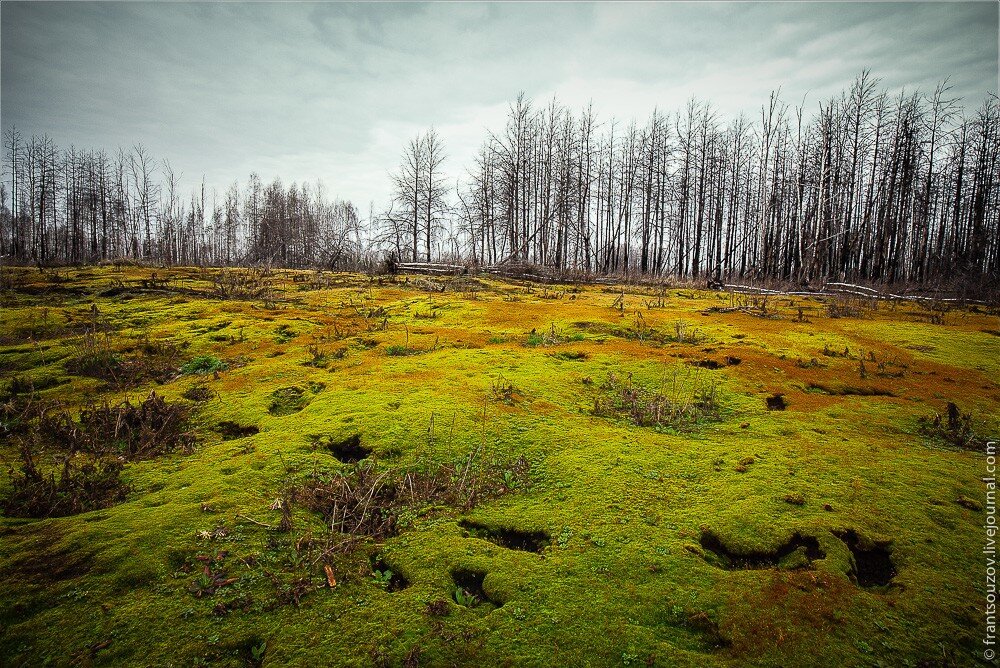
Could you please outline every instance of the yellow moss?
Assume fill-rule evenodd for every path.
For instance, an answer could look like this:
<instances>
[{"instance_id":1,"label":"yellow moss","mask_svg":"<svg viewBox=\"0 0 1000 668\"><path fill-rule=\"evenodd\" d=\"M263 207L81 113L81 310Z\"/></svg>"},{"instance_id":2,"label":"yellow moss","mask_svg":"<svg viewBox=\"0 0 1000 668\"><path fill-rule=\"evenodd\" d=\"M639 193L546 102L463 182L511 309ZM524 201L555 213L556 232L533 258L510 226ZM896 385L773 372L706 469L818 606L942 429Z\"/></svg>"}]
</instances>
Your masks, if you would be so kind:
<instances>
[{"instance_id":1,"label":"yellow moss","mask_svg":"<svg viewBox=\"0 0 1000 668\"><path fill-rule=\"evenodd\" d=\"M250 646L266 645L265 662L282 665L401 663L418 648L423 662L534 665L839 665L919 663L946 653L971 664L979 620L965 611L975 599L981 515L954 499L981 499L981 458L922 436L917 421L955 401L985 435L997 432L999 342L995 315L955 311L935 325L910 308L882 306L857 318L830 318L825 303L813 299L773 300L764 316L711 310L732 304L728 294L669 289L662 308L642 289L627 288L622 309L617 288L559 286L523 288L487 278L472 292L424 292L417 280L326 274L320 289L310 289L313 272L273 271L273 301L218 300L212 295L214 270L112 267L62 270L61 292L43 296L13 290L0 310L1 392L16 375L64 380L40 393L77 411L88 398L119 400L122 392L64 371L64 360L76 351L92 303L108 324L113 348L125 352L144 338L188 345L181 361L212 354L229 365L218 373L143 384L128 395L157 393L177 402L196 384L213 394L196 405L196 452L126 465L132 496L114 508L53 520L0 519L0 619L7 630L0 643L5 664L67 663L75 656L118 664L246 663ZM275 504L290 481L314 472L349 470L314 440L355 436L385 465L408 466L420 461L453 462L474 453L487 460L526 456L533 464L533 485L477 507L471 516L484 525L542 532L551 538L539 554L464 535L453 511L416 512L399 536L329 560L339 584L329 589L321 569L298 571L287 563L296 540L327 534L321 519L293 506L291 535L273 531L282 518ZM652 387L669 387L680 371L716 385L723 418L682 434L592 414L596 392L611 371ZM732 548L767 553L797 534L814 537L824 555L800 569L719 569L699 543L706 526ZM833 532L850 529L891 542L896 584L869 591L851 583L852 553ZM484 573L484 592L503 605L469 609L450 602L441 617L428 612L428 603L452 598L453 572L463 568ZM231 584L201 599L188 591L207 560L219 555ZM265 570L285 582L306 572L317 587L294 605L269 606L277 590ZM403 573L411 586L393 593L380 587L369 572L376 554ZM269 412L275 390L300 386L309 400L297 413ZM322 368L307 366L310 346L346 351ZM40 289L52 281L33 270L19 270L21 285ZM494 393L499 377L517 389L509 403ZM783 393L788 409L768 411L765 397ZM226 421L248 430L225 438L219 425ZM167 288L143 291L154 271ZM14 443L4 442L1 454L14 462ZM702 359L718 361L718 369L693 367ZM416 354L387 355L390 345Z\"/></svg>"}]
</instances>

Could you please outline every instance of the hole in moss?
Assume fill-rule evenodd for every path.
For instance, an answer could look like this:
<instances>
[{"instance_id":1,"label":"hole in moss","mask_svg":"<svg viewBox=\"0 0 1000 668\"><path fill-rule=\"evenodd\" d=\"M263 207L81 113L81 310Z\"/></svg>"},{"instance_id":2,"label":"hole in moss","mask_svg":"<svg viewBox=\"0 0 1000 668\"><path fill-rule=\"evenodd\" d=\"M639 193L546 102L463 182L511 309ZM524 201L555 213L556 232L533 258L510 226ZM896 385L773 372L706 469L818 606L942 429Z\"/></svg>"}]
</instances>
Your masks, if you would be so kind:
<instances>
[{"instance_id":1,"label":"hole in moss","mask_svg":"<svg viewBox=\"0 0 1000 668\"><path fill-rule=\"evenodd\" d=\"M861 587L867 588L885 586L889 584L897 574L887 541L873 541L862 536L852 529L832 532L849 548L854 560L854 566L850 576Z\"/></svg>"},{"instance_id":2,"label":"hole in moss","mask_svg":"<svg viewBox=\"0 0 1000 668\"><path fill-rule=\"evenodd\" d=\"M306 393L303 388L296 386L291 386L275 390L271 395L271 401L268 409L270 414L276 416L287 416L301 411L310 403L311 399Z\"/></svg>"},{"instance_id":3,"label":"hole in moss","mask_svg":"<svg viewBox=\"0 0 1000 668\"><path fill-rule=\"evenodd\" d=\"M372 576L376 583L388 592L399 592L409 587L410 583L408 579L399 572L398 568L394 568L379 557L372 558Z\"/></svg>"},{"instance_id":4,"label":"hole in moss","mask_svg":"<svg viewBox=\"0 0 1000 668\"><path fill-rule=\"evenodd\" d=\"M778 393L770 396L765 399L768 410L785 410L787 406L787 402L782 394Z\"/></svg>"},{"instance_id":5,"label":"hole in moss","mask_svg":"<svg viewBox=\"0 0 1000 668\"><path fill-rule=\"evenodd\" d=\"M526 531L514 528L490 527L467 520L461 520L458 525L469 532L469 536L485 540L507 549L539 553L551 542L551 538L547 533L540 531Z\"/></svg>"},{"instance_id":6,"label":"hole in moss","mask_svg":"<svg viewBox=\"0 0 1000 668\"><path fill-rule=\"evenodd\" d=\"M826 557L817 540L814 536L804 536L796 531L787 542L770 551L735 551L726 546L716 534L710 531L702 532L700 543L703 549L707 551L706 561L726 570L741 570L779 568L787 570L811 567L811 561Z\"/></svg>"},{"instance_id":7,"label":"hole in moss","mask_svg":"<svg viewBox=\"0 0 1000 668\"><path fill-rule=\"evenodd\" d=\"M700 360L690 361L689 364L696 367L708 369L712 370L716 370L722 368L723 364L715 360L711 359L702 359Z\"/></svg>"},{"instance_id":8,"label":"hole in moss","mask_svg":"<svg viewBox=\"0 0 1000 668\"><path fill-rule=\"evenodd\" d=\"M229 646L249 668L257 668L263 665L265 656L267 652L267 645L266 641L258 635L253 634L231 643ZM215 609L217 610L226 604L221 603Z\"/></svg>"},{"instance_id":9,"label":"hole in moss","mask_svg":"<svg viewBox=\"0 0 1000 668\"><path fill-rule=\"evenodd\" d=\"M221 435L223 439L227 441L251 436L259 433L259 428L255 426L244 426L232 421L222 421L216 425L215 431Z\"/></svg>"},{"instance_id":10,"label":"hole in moss","mask_svg":"<svg viewBox=\"0 0 1000 668\"><path fill-rule=\"evenodd\" d=\"M365 459L371 454L372 450L361 445L361 434L354 434L342 439L332 436L312 436L313 448L320 447L327 449L337 460L343 463L353 464Z\"/></svg>"},{"instance_id":11,"label":"hole in moss","mask_svg":"<svg viewBox=\"0 0 1000 668\"><path fill-rule=\"evenodd\" d=\"M461 568L450 571L455 586L452 593L453 600L459 605L470 608L481 607L500 607L502 602L490 598L482 587L487 572Z\"/></svg>"},{"instance_id":12,"label":"hole in moss","mask_svg":"<svg viewBox=\"0 0 1000 668\"><path fill-rule=\"evenodd\" d=\"M809 383L806 389L813 391L829 395L848 396L896 396L893 392L885 389L873 387L862 387L833 384Z\"/></svg>"},{"instance_id":13,"label":"hole in moss","mask_svg":"<svg viewBox=\"0 0 1000 668\"><path fill-rule=\"evenodd\" d=\"M589 354L582 351L560 351L552 354L552 356L556 359L564 361L583 361L589 358Z\"/></svg>"},{"instance_id":14,"label":"hole in moss","mask_svg":"<svg viewBox=\"0 0 1000 668\"><path fill-rule=\"evenodd\" d=\"M208 401L215 393L208 387L204 385L194 385L185 390L182 396L189 400L199 402Z\"/></svg>"}]
</instances>

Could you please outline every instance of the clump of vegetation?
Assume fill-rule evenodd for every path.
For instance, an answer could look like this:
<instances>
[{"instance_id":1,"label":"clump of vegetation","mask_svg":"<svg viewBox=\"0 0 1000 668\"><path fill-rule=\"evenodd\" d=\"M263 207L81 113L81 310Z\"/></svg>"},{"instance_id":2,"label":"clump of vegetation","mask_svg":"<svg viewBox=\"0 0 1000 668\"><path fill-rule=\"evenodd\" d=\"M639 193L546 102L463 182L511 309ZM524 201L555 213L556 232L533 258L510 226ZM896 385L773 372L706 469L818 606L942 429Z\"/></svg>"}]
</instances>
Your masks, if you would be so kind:
<instances>
[{"instance_id":1,"label":"clump of vegetation","mask_svg":"<svg viewBox=\"0 0 1000 668\"><path fill-rule=\"evenodd\" d=\"M390 592L398 592L408 587L410 583L401 573L391 567L382 560L377 558L373 559L372 570L372 578L379 587Z\"/></svg>"},{"instance_id":2,"label":"clump of vegetation","mask_svg":"<svg viewBox=\"0 0 1000 668\"><path fill-rule=\"evenodd\" d=\"M840 299L827 304L828 316L831 318L861 318L863 315L863 311L859 304L847 299Z\"/></svg>"},{"instance_id":3,"label":"clump of vegetation","mask_svg":"<svg viewBox=\"0 0 1000 668\"><path fill-rule=\"evenodd\" d=\"M270 272L265 269L252 268L246 269L238 269L222 268L211 277L212 285L211 296L221 299L260 300L271 304L274 300L273 289L268 278Z\"/></svg>"},{"instance_id":4,"label":"clump of vegetation","mask_svg":"<svg viewBox=\"0 0 1000 668\"><path fill-rule=\"evenodd\" d=\"M697 377L692 381L689 377L681 378L676 371L669 387L652 390L633 380L631 372L624 377L612 371L600 387L594 401L593 414L606 417L626 417L638 426L664 427L682 431L690 429L703 422L719 419L720 409L715 383L702 383Z\"/></svg>"},{"instance_id":5,"label":"clump of vegetation","mask_svg":"<svg viewBox=\"0 0 1000 668\"><path fill-rule=\"evenodd\" d=\"M410 469L381 467L377 461L369 459L347 471L336 471L329 474L313 473L285 493L286 498L322 515L327 526L347 538L339 546L346 549L354 546L357 541L366 537L382 539L396 535L412 521L416 514L430 506L442 506L466 512L481 501L504 495L528 483L530 467L524 456L510 462L480 463L474 453L456 463L439 465L426 463Z\"/></svg>"},{"instance_id":6,"label":"clump of vegetation","mask_svg":"<svg viewBox=\"0 0 1000 668\"><path fill-rule=\"evenodd\" d=\"M347 353L347 347L340 347L332 351L327 350L327 349L316 344L310 344L307 349L310 357L304 361L302 365L316 368L325 369L333 359L343 359Z\"/></svg>"},{"instance_id":7,"label":"clump of vegetation","mask_svg":"<svg viewBox=\"0 0 1000 668\"><path fill-rule=\"evenodd\" d=\"M476 607L482 602L480 597L473 591L461 586L455 585L452 591L453 598L456 604L465 607Z\"/></svg>"},{"instance_id":8,"label":"clump of vegetation","mask_svg":"<svg viewBox=\"0 0 1000 668\"><path fill-rule=\"evenodd\" d=\"M74 353L65 365L67 371L72 374L97 378L114 381L123 375L121 355L112 348L110 334L98 334L92 331L86 333L75 345Z\"/></svg>"},{"instance_id":9,"label":"clump of vegetation","mask_svg":"<svg viewBox=\"0 0 1000 668\"><path fill-rule=\"evenodd\" d=\"M114 387L122 389L138 386L147 381L165 382L176 373L181 347L167 342L145 340L136 346L119 350L115 345L110 334L91 329L73 346L74 351L65 364L66 371L74 375L96 378L107 382Z\"/></svg>"},{"instance_id":10,"label":"clump of vegetation","mask_svg":"<svg viewBox=\"0 0 1000 668\"><path fill-rule=\"evenodd\" d=\"M520 398L520 393L510 380L507 379L500 373L492 383L490 395L493 401L499 402L509 405L514 405Z\"/></svg>"},{"instance_id":11,"label":"clump of vegetation","mask_svg":"<svg viewBox=\"0 0 1000 668\"><path fill-rule=\"evenodd\" d=\"M824 344L824 348L822 354L827 357L840 357L849 358L851 355L849 347L845 347L843 351L839 352L830 348L828 344Z\"/></svg>"},{"instance_id":12,"label":"clump of vegetation","mask_svg":"<svg viewBox=\"0 0 1000 668\"><path fill-rule=\"evenodd\" d=\"M586 338L582 332L576 332L569 335L565 335L556 328L554 323L550 323L549 331L541 333L533 328L528 334L524 344L527 347L532 347L556 345L568 342L577 342L582 341Z\"/></svg>"},{"instance_id":13,"label":"clump of vegetation","mask_svg":"<svg viewBox=\"0 0 1000 668\"><path fill-rule=\"evenodd\" d=\"M662 337L664 341L679 343L695 344L704 341L705 337L702 336L697 328L692 328L690 324L683 320L678 320L673 323L672 332Z\"/></svg>"},{"instance_id":14,"label":"clump of vegetation","mask_svg":"<svg viewBox=\"0 0 1000 668\"><path fill-rule=\"evenodd\" d=\"M279 344L283 344L287 343L297 336L297 333L286 324L281 324L276 329L274 339L275 343Z\"/></svg>"},{"instance_id":15,"label":"clump of vegetation","mask_svg":"<svg viewBox=\"0 0 1000 668\"><path fill-rule=\"evenodd\" d=\"M920 429L923 434L942 440L947 443L964 449L979 450L984 446L983 440L974 432L972 414L963 413L954 402L947 402L945 414L936 413L933 417L924 417L919 419Z\"/></svg>"},{"instance_id":16,"label":"clump of vegetation","mask_svg":"<svg viewBox=\"0 0 1000 668\"><path fill-rule=\"evenodd\" d=\"M91 403L81 411L79 421L74 421L69 413L62 409L43 411L38 418L37 433L43 439L66 448L71 452L79 452L118 457L131 461L151 458L177 450L189 452L194 444L194 435L188 428L189 408L182 403L168 402L152 391L144 401L135 404L128 399L116 405Z\"/></svg>"},{"instance_id":17,"label":"clump of vegetation","mask_svg":"<svg viewBox=\"0 0 1000 668\"><path fill-rule=\"evenodd\" d=\"M228 368L227 363L213 355L205 355L196 357L184 364L181 368L181 373L188 375L202 375L222 371Z\"/></svg>"},{"instance_id":18,"label":"clump of vegetation","mask_svg":"<svg viewBox=\"0 0 1000 668\"><path fill-rule=\"evenodd\" d=\"M86 457L81 464L74 462L74 458L69 456L64 457L61 465L46 474L40 470L35 455L26 443L21 448L21 471L10 470L11 491L3 501L4 515L15 517L60 517L110 507L125 500L131 488L121 479L122 463L116 459L93 457Z\"/></svg>"}]
</instances>

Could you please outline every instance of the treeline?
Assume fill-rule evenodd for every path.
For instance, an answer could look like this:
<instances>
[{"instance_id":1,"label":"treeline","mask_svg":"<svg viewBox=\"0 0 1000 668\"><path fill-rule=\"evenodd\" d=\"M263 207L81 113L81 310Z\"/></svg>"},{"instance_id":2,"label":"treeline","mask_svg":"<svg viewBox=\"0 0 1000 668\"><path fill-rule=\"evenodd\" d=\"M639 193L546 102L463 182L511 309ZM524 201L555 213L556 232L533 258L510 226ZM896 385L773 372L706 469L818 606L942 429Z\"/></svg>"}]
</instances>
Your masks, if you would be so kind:
<instances>
[{"instance_id":1,"label":"treeline","mask_svg":"<svg viewBox=\"0 0 1000 668\"><path fill-rule=\"evenodd\" d=\"M774 93L757 116L726 119L708 102L693 101L673 113L656 109L644 123L599 119L590 107L576 113L555 101L539 106L522 95L511 105L506 127L491 131L464 175L446 175L444 141L431 129L406 145L401 163L392 177L393 201L363 222L351 202L327 197L321 186L265 184L255 175L221 193L203 187L183 198L168 162L156 162L142 146L119 152L60 150L47 137L24 139L13 129L6 132L0 234L3 252L16 262L91 262L122 257L172 264L270 264L293 267L341 267L388 258L422 261L445 259L480 266L533 264L555 272L714 279L758 279L805 282L827 277L866 282L937 284L944 280L996 278L1000 270L1000 103L992 93L977 110L966 112L944 83L928 93L889 92L866 70L841 95L811 106L789 106Z\"/></svg>"},{"instance_id":2,"label":"treeline","mask_svg":"<svg viewBox=\"0 0 1000 668\"><path fill-rule=\"evenodd\" d=\"M176 265L245 265L262 263L290 267L339 267L357 255L361 246L359 213L351 203L327 196L321 183L284 186L279 178L266 185L253 173L242 189L236 182L220 193L203 185L187 198L179 192L178 177L167 161L156 161L141 144L110 155L104 151L61 150L47 137L24 138L12 127L4 136L6 175L0 190L0 239L4 254L17 263L91 263L121 258Z\"/></svg>"},{"instance_id":3,"label":"treeline","mask_svg":"<svg viewBox=\"0 0 1000 668\"><path fill-rule=\"evenodd\" d=\"M458 218L468 237L469 251L478 262L490 264L512 258L550 267L600 273L634 273L688 277L751 277L801 281L832 277L851 280L927 282L958 275L996 276L1000 267L999 191L1000 187L1000 108L993 94L970 118L942 85L929 95L884 92L866 71L841 96L818 104L811 117L802 106L790 108L774 94L755 121L741 116L724 124L710 103L693 101L676 114L655 110L644 124L599 121L589 108L576 115L554 101L540 108L522 96L512 105L505 129L487 138L458 197Z\"/></svg>"}]
</instances>

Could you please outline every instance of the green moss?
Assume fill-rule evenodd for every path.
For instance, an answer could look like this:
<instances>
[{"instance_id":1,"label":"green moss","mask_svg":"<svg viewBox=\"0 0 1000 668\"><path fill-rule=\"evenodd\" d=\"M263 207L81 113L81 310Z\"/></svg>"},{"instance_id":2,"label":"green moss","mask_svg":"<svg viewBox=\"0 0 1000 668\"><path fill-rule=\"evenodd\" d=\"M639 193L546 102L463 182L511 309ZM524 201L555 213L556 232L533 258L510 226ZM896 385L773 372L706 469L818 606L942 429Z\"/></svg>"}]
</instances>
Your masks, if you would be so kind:
<instances>
[{"instance_id":1,"label":"green moss","mask_svg":"<svg viewBox=\"0 0 1000 668\"><path fill-rule=\"evenodd\" d=\"M198 377L198 403L184 399L193 379L144 380L132 391L196 405L197 449L124 465L122 475L133 491L116 506L44 521L0 520L0 662L16 665L90 661L118 665L308 665L401 665L418 657L426 665L626 665L703 666L914 665L950 656L956 665L974 665L981 621L968 602L978 600L983 495L981 456L921 435L919 421L955 402L983 435L997 434L996 338L982 330L1000 331L996 316L972 312L932 325L898 308L865 313L863 318L828 318L824 304L805 299L775 306L776 319L709 311L730 302L711 293L667 291L661 308L644 308L648 294L625 291L626 309L611 308L621 289L581 288L573 300L549 298L567 288L525 290L484 279L476 292L423 293L410 282L308 272L273 272L269 303L180 295L93 298L98 308L127 341L191 341L185 359L211 357L232 362L225 374ZM527 458L532 482L467 514L432 507L401 514L399 535L320 558L330 536L323 519L291 501L289 533L278 532L284 514L275 503L290 482L317 473L351 470L327 447L358 435L364 448L395 471L428 460L455 464L474 452L486 462ZM57 302L26 294L0 313L0 365L4 389L17 377L65 379L39 393L78 409L90 398L117 404L122 394L94 379L64 376L60 361L75 355L73 324L87 317L91 295L149 278L149 268L67 269L65 283L89 295ZM696 379L715 388L720 419L699 421L693 430L660 429L594 413L594 399L611 372L669 398L677 382L682 397ZM846 529L888 545L897 573L888 588L867 589L850 580L858 560L837 533ZM732 569L700 543L706 527L742 553L776 554L796 534L815 538L821 559L794 549L763 568ZM453 596L459 572L481 573L482 605L460 605ZM170 283L211 294L213 270L175 269ZM548 535L538 550L504 546L500 529ZM23 323L42 325L47 307L49 324L38 345L14 339ZM405 588L387 587L371 575L376 564L406 578ZM305 366L310 346L349 353L324 359L327 368ZM213 593L191 593L207 565L216 582ZM687 360L742 360L715 370L693 368ZM768 411L764 399L780 392L789 401L785 411ZM218 428L227 421L247 431L228 441ZM1 441L0 453L14 461L14 443ZM840 388L879 388L889 393L839 392ZM337 584L328 587L324 558ZM862 356L870 376L858 375Z\"/></svg>"}]
</instances>

